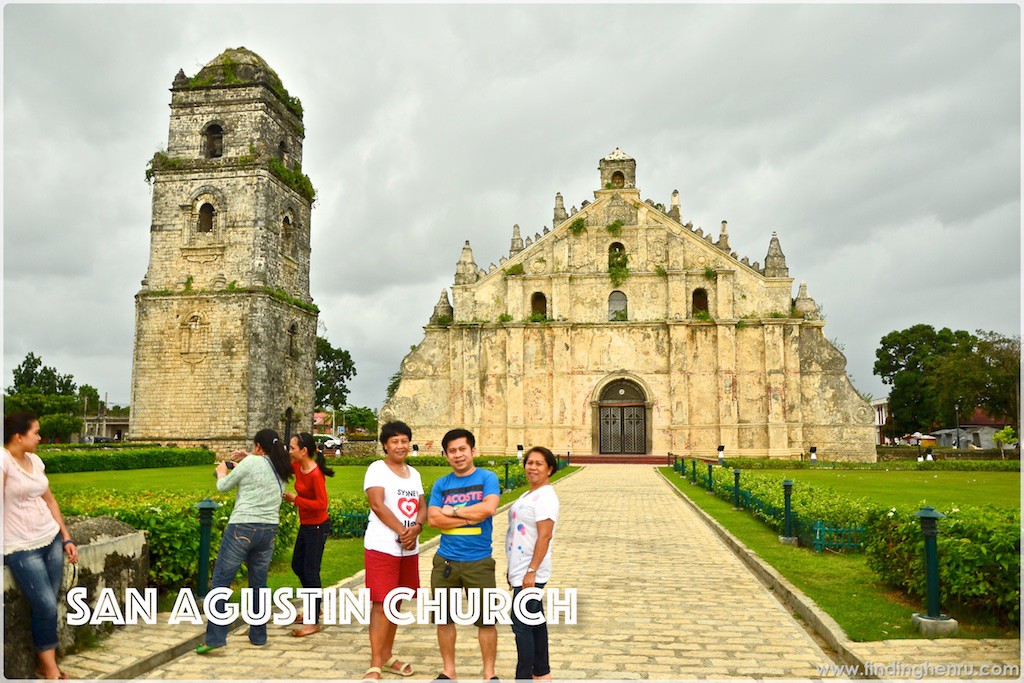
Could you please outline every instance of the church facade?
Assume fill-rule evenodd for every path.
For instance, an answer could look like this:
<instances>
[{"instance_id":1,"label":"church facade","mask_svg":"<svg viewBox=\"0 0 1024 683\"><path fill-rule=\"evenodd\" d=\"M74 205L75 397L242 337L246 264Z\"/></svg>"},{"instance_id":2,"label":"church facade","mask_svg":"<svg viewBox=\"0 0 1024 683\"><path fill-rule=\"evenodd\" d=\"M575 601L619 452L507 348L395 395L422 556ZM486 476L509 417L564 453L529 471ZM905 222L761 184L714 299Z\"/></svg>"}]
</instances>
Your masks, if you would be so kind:
<instances>
[{"instance_id":1,"label":"church facade","mask_svg":"<svg viewBox=\"0 0 1024 683\"><path fill-rule=\"evenodd\" d=\"M191 78L179 70L171 89L171 113L167 149L154 155L146 174L153 186L150 263L137 295L129 440L204 446L222 453L250 445L255 432L264 427L276 428L283 435L312 427L315 372L315 340L318 312L309 292L310 221L313 187L301 170L303 130L301 104L286 92L277 74L259 56L243 48L226 50Z\"/></svg>"},{"instance_id":2,"label":"church facade","mask_svg":"<svg viewBox=\"0 0 1024 683\"><path fill-rule=\"evenodd\" d=\"M848 381L845 358L824 336L818 308L802 283L796 297L780 242L773 232L763 266L731 251L725 221L716 239L682 220L678 192L667 207L642 198L636 184L636 161L618 149L600 161L600 184L593 201L567 212L560 194L555 197L553 229L524 240L515 226L508 257L486 269L478 267L468 240L457 263L451 300L444 289L421 341L402 361L400 385L381 411L381 418L408 421L423 452L440 451L440 437L452 426L473 429L483 453L515 453L518 446L545 445L560 453L713 455L721 445L730 457L794 458L814 447L823 459L875 460L871 407Z\"/></svg>"}]
</instances>

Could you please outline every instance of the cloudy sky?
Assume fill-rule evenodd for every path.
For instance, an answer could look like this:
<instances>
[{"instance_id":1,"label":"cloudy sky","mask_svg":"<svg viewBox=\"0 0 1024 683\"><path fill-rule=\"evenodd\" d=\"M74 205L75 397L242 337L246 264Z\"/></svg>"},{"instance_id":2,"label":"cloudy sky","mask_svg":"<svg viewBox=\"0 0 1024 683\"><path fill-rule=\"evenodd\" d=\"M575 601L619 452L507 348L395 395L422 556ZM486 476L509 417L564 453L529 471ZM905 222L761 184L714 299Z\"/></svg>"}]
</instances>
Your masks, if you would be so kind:
<instances>
[{"instance_id":1,"label":"cloudy sky","mask_svg":"<svg viewBox=\"0 0 1024 683\"><path fill-rule=\"evenodd\" d=\"M513 223L528 236L550 225L555 191L576 207L598 187L597 161L618 146L635 158L641 195L667 204L673 188L681 192L683 220L713 230L727 219L734 251L763 263L772 230L778 231L795 286L803 279L827 315L826 335L844 345L855 386L878 397L887 390L870 372L880 336L916 324L1020 332L1020 10L1014 5L978 6L372 6L8 5L4 9L4 387L28 350L121 403L129 401L135 294L148 265L151 192L142 177L146 162L167 140L171 80L180 67L190 76L227 47L246 46L266 59L305 107L304 167L319 192L312 219L312 291L331 343L350 350L358 369L350 402L379 408L388 378L421 333L442 288L451 285L462 242L471 239L477 263L485 267L507 253Z\"/></svg>"}]
</instances>

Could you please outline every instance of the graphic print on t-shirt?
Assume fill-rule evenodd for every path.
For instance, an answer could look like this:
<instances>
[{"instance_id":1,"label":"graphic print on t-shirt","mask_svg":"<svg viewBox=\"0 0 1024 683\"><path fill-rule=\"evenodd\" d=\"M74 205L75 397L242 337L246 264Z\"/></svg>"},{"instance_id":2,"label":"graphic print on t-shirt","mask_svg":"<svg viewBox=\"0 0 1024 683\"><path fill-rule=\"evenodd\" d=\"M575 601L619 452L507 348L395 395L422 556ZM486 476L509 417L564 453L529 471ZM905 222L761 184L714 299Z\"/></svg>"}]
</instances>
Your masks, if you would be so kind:
<instances>
[{"instance_id":1,"label":"graphic print on t-shirt","mask_svg":"<svg viewBox=\"0 0 1024 683\"><path fill-rule=\"evenodd\" d=\"M465 507L471 505L482 502L484 498L484 487L482 483L475 485L454 489L448 489L443 492L442 505L450 505L457 508Z\"/></svg>"}]
</instances>

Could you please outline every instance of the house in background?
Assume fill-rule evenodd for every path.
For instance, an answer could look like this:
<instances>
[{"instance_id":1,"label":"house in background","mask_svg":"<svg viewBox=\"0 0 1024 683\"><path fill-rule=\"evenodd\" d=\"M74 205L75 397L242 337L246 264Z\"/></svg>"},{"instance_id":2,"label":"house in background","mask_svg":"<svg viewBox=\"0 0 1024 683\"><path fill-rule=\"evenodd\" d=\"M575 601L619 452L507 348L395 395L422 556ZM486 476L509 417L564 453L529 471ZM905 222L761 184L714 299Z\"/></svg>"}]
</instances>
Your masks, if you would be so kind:
<instances>
[{"instance_id":1,"label":"house in background","mask_svg":"<svg viewBox=\"0 0 1024 683\"><path fill-rule=\"evenodd\" d=\"M1012 424L1012 421L1004 418L1000 419L995 418L979 408L969 419L960 425L959 448L964 449L972 447L980 449L993 449L998 448L992 438L995 433ZM955 427L938 430L931 433L936 437L938 447L957 447L957 431Z\"/></svg>"},{"instance_id":2,"label":"house in background","mask_svg":"<svg viewBox=\"0 0 1024 683\"><path fill-rule=\"evenodd\" d=\"M871 400L871 406L873 413L875 432L875 445L889 445L884 435L884 427L889 417L889 406L888 397Z\"/></svg>"}]
</instances>

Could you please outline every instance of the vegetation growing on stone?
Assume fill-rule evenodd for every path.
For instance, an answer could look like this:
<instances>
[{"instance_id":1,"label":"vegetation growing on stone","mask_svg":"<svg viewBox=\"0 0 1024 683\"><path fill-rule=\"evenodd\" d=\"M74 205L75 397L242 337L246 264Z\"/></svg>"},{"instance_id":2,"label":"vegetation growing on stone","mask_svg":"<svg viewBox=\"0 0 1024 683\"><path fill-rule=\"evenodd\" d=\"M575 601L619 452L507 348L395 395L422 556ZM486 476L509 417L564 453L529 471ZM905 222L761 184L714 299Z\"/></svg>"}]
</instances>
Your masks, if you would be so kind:
<instances>
[{"instance_id":1,"label":"vegetation growing on stone","mask_svg":"<svg viewBox=\"0 0 1024 683\"><path fill-rule=\"evenodd\" d=\"M577 218L570 224L568 229L573 236L579 236L585 232L585 222L583 218Z\"/></svg>"},{"instance_id":2,"label":"vegetation growing on stone","mask_svg":"<svg viewBox=\"0 0 1024 683\"><path fill-rule=\"evenodd\" d=\"M513 316L507 313L502 313L498 316L497 321L501 323L510 322L513 320Z\"/></svg>"},{"instance_id":3,"label":"vegetation growing on stone","mask_svg":"<svg viewBox=\"0 0 1024 683\"><path fill-rule=\"evenodd\" d=\"M630 275L628 264L629 255L623 252L618 252L614 251L609 254L609 266L608 270L612 284L617 287L626 281Z\"/></svg>"},{"instance_id":4,"label":"vegetation growing on stone","mask_svg":"<svg viewBox=\"0 0 1024 683\"><path fill-rule=\"evenodd\" d=\"M659 265L655 269L655 273L659 276L664 278L668 278L668 272L663 266Z\"/></svg>"},{"instance_id":5,"label":"vegetation growing on stone","mask_svg":"<svg viewBox=\"0 0 1024 683\"><path fill-rule=\"evenodd\" d=\"M621 220L616 220L605 227L605 228L608 233L614 237L617 237L621 235L623 224Z\"/></svg>"},{"instance_id":6,"label":"vegetation growing on stone","mask_svg":"<svg viewBox=\"0 0 1024 683\"><path fill-rule=\"evenodd\" d=\"M506 276L511 276L524 275L525 271L524 267L522 263L517 263L510 266L504 270Z\"/></svg>"},{"instance_id":7,"label":"vegetation growing on stone","mask_svg":"<svg viewBox=\"0 0 1024 683\"><path fill-rule=\"evenodd\" d=\"M167 170L175 170L183 167L188 160L181 157L171 157L163 150L159 150L153 156L147 164L145 172L145 179L147 183L151 183L156 171Z\"/></svg>"},{"instance_id":8,"label":"vegetation growing on stone","mask_svg":"<svg viewBox=\"0 0 1024 683\"><path fill-rule=\"evenodd\" d=\"M713 319L708 311L704 310L700 310L695 312L693 316L694 320L702 322L713 322Z\"/></svg>"},{"instance_id":9,"label":"vegetation growing on stone","mask_svg":"<svg viewBox=\"0 0 1024 683\"><path fill-rule=\"evenodd\" d=\"M294 165L293 169L288 169L283 162L275 157L271 157L268 162L268 166L271 172L279 179L297 192L305 198L311 203L315 202L316 192L309 177L302 172L301 165L297 161Z\"/></svg>"},{"instance_id":10,"label":"vegetation growing on stone","mask_svg":"<svg viewBox=\"0 0 1024 683\"><path fill-rule=\"evenodd\" d=\"M704 278L710 281L714 281L717 277L717 273L715 269L709 266L705 269L704 274Z\"/></svg>"}]
</instances>

